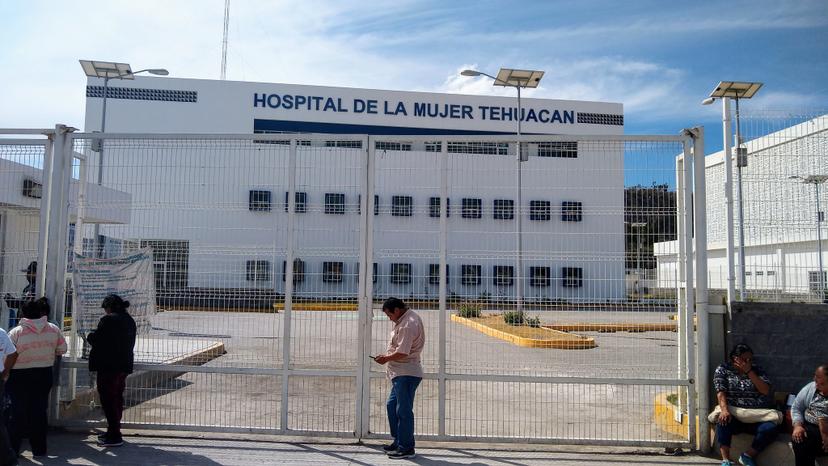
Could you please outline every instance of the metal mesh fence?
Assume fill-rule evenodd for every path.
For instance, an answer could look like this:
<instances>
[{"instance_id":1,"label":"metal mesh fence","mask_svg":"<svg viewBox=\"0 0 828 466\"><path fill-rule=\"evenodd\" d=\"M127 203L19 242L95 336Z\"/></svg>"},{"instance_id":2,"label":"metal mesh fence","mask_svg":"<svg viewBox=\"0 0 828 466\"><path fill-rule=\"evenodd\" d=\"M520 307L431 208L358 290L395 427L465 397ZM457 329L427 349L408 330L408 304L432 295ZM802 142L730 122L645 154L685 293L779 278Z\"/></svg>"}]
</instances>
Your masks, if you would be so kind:
<instances>
[{"instance_id":1,"label":"metal mesh fence","mask_svg":"<svg viewBox=\"0 0 828 466\"><path fill-rule=\"evenodd\" d=\"M826 163L828 118L827 114L795 115L784 112L762 111L741 115L740 128L746 151L746 166L739 167L735 148L733 158L734 230L736 290L741 290L744 275L745 299L778 301L821 302L825 300L825 270L821 265L820 252L824 245L818 238L825 239L824 224L824 207L828 200L822 187L828 173ZM707 164L707 196L710 251L710 287L727 288L726 238L726 211L724 191L724 163L722 157L712 157ZM741 236L744 236L744 266L738 260ZM741 208L743 221L739 222Z\"/></svg>"},{"instance_id":2,"label":"metal mesh fence","mask_svg":"<svg viewBox=\"0 0 828 466\"><path fill-rule=\"evenodd\" d=\"M136 344L137 373L129 379L126 423L208 429L374 435L387 433L384 402L390 388L381 368L367 357L384 352L391 324L378 308L387 296L401 297L422 317L427 337L422 361L427 376L419 389L415 408L418 434L440 438L531 439L648 444L683 444L690 433L663 430L652 422L654 399L674 395L678 411L687 414L687 368L681 364L687 336L680 331L679 266L657 274L656 244L678 239L675 185L686 174L677 171L674 157L685 149L683 138L524 137L519 192L517 182L516 144L501 137L381 138L336 135L176 136L108 136L76 134L73 149L86 161L73 172L90 186L83 201L70 194L69 210L85 213L64 245L88 257L106 259L149 248L152 252L158 314ZM76 325L68 336L73 348L62 390L62 422L100 421L91 375L83 368L87 350ZM36 232L28 248L19 249L35 256Z\"/></svg>"}]
</instances>

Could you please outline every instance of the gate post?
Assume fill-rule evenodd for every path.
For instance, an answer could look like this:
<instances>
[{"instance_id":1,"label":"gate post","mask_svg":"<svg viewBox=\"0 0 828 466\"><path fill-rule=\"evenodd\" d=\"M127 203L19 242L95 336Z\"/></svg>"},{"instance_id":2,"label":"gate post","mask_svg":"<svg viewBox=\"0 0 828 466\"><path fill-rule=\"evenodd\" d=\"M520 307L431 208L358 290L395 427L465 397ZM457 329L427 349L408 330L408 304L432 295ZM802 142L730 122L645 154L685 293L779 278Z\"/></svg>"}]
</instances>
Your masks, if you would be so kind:
<instances>
[{"instance_id":1,"label":"gate post","mask_svg":"<svg viewBox=\"0 0 828 466\"><path fill-rule=\"evenodd\" d=\"M699 416L699 439L698 444L701 452L706 453L710 450L709 424L705 413L710 408L709 349L708 281L706 206L706 176L704 140L704 127L695 127L689 132L693 138L694 195L694 223L696 279L696 299L698 366L696 382Z\"/></svg>"},{"instance_id":2,"label":"gate post","mask_svg":"<svg viewBox=\"0 0 828 466\"><path fill-rule=\"evenodd\" d=\"M446 436L446 356L447 322L448 314L446 297L447 293L447 250L448 234L447 227L448 205L448 141L444 140L441 144L440 161L440 202L439 275L438 344L438 436L442 437Z\"/></svg>"},{"instance_id":3,"label":"gate post","mask_svg":"<svg viewBox=\"0 0 828 466\"><path fill-rule=\"evenodd\" d=\"M296 173L297 160L297 138L291 138L289 148L288 187L288 215L285 272L285 285L283 331L283 346L282 355L283 359L282 376L282 387L280 421L280 431L287 433L288 429L289 385L292 305L294 286L294 267L295 247L294 240Z\"/></svg>"},{"instance_id":4,"label":"gate post","mask_svg":"<svg viewBox=\"0 0 828 466\"><path fill-rule=\"evenodd\" d=\"M368 435L370 428L370 409L371 365L368 359L371 349L371 341L373 318L372 278L373 273L372 262L372 246L370 242L373 212L373 169L374 139L367 135L362 141L363 147L361 164L360 231L360 251L358 275L358 316L357 367L358 371L356 382L356 419L355 433L357 438L361 439Z\"/></svg>"},{"instance_id":5,"label":"gate post","mask_svg":"<svg viewBox=\"0 0 828 466\"><path fill-rule=\"evenodd\" d=\"M692 190L693 174L691 170L692 162L690 143L692 139L688 138L684 143L684 150L682 168L683 168L684 236L681 240L685 246L685 288L684 293L685 317L686 357L686 377L689 382L688 391L688 439L691 445L696 445L696 419L695 366L695 341L693 304L695 300L694 291L694 284L693 243L692 239L693 231Z\"/></svg>"}]
</instances>

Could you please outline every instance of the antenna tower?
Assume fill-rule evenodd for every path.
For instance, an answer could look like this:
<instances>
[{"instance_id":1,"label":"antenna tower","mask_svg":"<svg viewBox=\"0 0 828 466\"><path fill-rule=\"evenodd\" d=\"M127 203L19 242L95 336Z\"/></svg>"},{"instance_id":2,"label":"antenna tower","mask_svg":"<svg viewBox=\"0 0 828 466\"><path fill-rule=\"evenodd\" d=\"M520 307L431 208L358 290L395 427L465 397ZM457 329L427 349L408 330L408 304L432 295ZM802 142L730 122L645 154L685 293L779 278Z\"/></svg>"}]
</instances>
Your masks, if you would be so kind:
<instances>
[{"instance_id":1,"label":"antenna tower","mask_svg":"<svg viewBox=\"0 0 828 466\"><path fill-rule=\"evenodd\" d=\"M226 77L227 53L228 38L229 24L229 14L230 0L225 0L224 17L222 48L221 71L220 79L225 81Z\"/></svg>"}]
</instances>

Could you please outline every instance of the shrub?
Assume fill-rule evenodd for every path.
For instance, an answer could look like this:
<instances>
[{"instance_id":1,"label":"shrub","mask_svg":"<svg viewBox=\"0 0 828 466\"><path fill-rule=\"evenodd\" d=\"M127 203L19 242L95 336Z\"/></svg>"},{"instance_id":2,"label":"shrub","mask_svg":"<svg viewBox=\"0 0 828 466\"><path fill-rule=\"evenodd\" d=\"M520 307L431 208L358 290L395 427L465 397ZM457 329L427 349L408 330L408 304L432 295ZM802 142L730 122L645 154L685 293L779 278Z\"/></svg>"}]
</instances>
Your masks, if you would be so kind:
<instances>
[{"instance_id":1,"label":"shrub","mask_svg":"<svg viewBox=\"0 0 828 466\"><path fill-rule=\"evenodd\" d=\"M541 327L541 323L539 317L527 317L525 320L526 325L530 327L536 328L540 328Z\"/></svg>"},{"instance_id":2,"label":"shrub","mask_svg":"<svg viewBox=\"0 0 828 466\"><path fill-rule=\"evenodd\" d=\"M465 303L461 303L458 310L458 316L465 318L477 318L481 317L482 313L481 314L482 306L474 303Z\"/></svg>"},{"instance_id":3,"label":"shrub","mask_svg":"<svg viewBox=\"0 0 828 466\"><path fill-rule=\"evenodd\" d=\"M503 313L503 319L506 324L516 326L525 324L525 314L520 311L508 311Z\"/></svg>"}]
</instances>

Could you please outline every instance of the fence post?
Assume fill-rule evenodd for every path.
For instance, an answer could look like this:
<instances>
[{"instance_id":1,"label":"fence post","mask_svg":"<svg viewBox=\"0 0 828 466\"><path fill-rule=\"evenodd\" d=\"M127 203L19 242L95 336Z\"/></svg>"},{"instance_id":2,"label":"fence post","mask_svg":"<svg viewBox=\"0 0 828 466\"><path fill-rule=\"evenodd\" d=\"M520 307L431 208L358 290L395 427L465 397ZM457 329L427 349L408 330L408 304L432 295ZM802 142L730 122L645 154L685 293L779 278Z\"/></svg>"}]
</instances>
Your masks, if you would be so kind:
<instances>
[{"instance_id":1,"label":"fence post","mask_svg":"<svg viewBox=\"0 0 828 466\"><path fill-rule=\"evenodd\" d=\"M285 285L283 331L283 346L282 355L283 359L282 376L282 388L280 422L280 431L288 432L289 386L289 382L291 343L291 328L292 306L294 287L294 268L295 246L294 241L296 174L297 168L297 146L298 142L296 138L291 138L289 148L288 185L288 215L285 272Z\"/></svg>"},{"instance_id":2,"label":"fence post","mask_svg":"<svg viewBox=\"0 0 828 466\"><path fill-rule=\"evenodd\" d=\"M357 351L357 364L358 370L356 387L357 391L356 406L356 436L360 440L370 432L370 377L371 365L368 359L371 349L371 328L373 321L373 301L367 292L369 288L368 283L372 278L369 272L368 249L369 220L373 211L369 210L370 200L372 193L369 189L370 180L373 176L372 166L370 162L370 154L373 141L372 137L364 137L362 141L363 147L361 164L360 209L360 250L358 276L358 305L359 321Z\"/></svg>"},{"instance_id":3,"label":"fence post","mask_svg":"<svg viewBox=\"0 0 828 466\"><path fill-rule=\"evenodd\" d=\"M684 294L686 353L686 378L689 382L688 391L688 440L692 446L696 444L696 407L695 384L695 341L693 304L695 300L694 291L694 284L693 244L692 237L693 233L692 188L692 161L690 143L690 137L684 143L684 150L682 167L683 175L683 198L684 206L683 210L684 236L681 240L685 247L685 262L684 266L685 284Z\"/></svg>"},{"instance_id":4,"label":"fence post","mask_svg":"<svg viewBox=\"0 0 828 466\"><path fill-rule=\"evenodd\" d=\"M706 454L710 449L709 425L705 414L710 407L709 386L709 326L708 303L708 281L706 207L706 182L704 142L704 127L694 127L691 132L693 140L694 192L694 223L696 279L696 299L698 365L696 386L699 411L699 450Z\"/></svg>"},{"instance_id":5,"label":"fence post","mask_svg":"<svg viewBox=\"0 0 828 466\"><path fill-rule=\"evenodd\" d=\"M447 281L448 277L447 262L448 226L447 222L448 210L448 141L444 140L441 144L440 159L440 203L439 274L439 317L438 336L439 340L438 351L438 436L442 437L446 435L445 429L446 419L446 386L447 320L448 316L447 303Z\"/></svg>"}]
</instances>

